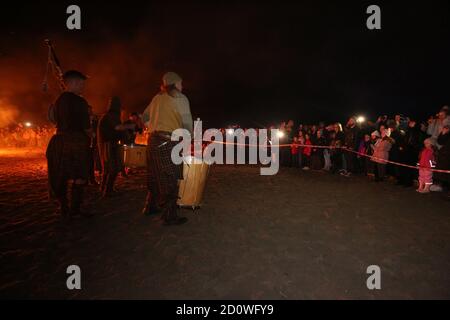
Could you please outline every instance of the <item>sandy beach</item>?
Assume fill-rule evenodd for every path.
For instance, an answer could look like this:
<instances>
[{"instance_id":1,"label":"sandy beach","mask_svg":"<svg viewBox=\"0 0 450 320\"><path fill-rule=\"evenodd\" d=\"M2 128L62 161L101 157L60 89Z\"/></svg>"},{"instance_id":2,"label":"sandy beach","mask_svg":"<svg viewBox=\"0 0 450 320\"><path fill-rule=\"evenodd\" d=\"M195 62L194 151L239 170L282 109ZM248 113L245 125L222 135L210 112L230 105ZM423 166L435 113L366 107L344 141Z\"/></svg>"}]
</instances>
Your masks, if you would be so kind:
<instances>
[{"instance_id":1,"label":"sandy beach","mask_svg":"<svg viewBox=\"0 0 450 320\"><path fill-rule=\"evenodd\" d=\"M145 172L140 171L118 181L119 197L99 201L99 191L89 186L88 206L95 216L89 219L77 218L67 223L54 214L55 207L47 200L46 160L42 153L29 150L19 154L8 152L0 153L0 294L1 298L83 299L450 299L450 203L437 194L422 195L409 188L398 187L391 184L369 182L363 177L348 178L316 172L305 172L292 168L283 168L277 176L261 177L257 166L214 166L210 172L203 207L196 211L184 209L180 213L190 219L185 226L162 227L158 216L146 217L141 214L145 196ZM382 290L371 291L366 288L366 268L370 265L379 265L382 273ZM66 268L73 264L80 266L82 273L82 289L70 291L66 287Z\"/></svg>"}]
</instances>

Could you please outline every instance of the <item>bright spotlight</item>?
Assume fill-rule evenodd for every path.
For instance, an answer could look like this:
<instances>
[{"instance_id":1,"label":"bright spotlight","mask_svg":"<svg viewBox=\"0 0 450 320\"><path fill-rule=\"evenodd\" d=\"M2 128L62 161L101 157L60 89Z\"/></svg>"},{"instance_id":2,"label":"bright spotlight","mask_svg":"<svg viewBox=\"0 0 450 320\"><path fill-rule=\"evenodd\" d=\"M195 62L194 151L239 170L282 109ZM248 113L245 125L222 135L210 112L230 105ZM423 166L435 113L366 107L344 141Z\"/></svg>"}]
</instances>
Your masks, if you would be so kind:
<instances>
[{"instance_id":1,"label":"bright spotlight","mask_svg":"<svg viewBox=\"0 0 450 320\"><path fill-rule=\"evenodd\" d=\"M30 122L26 122L23 124L27 127L31 127L32 125L32 123Z\"/></svg>"},{"instance_id":2,"label":"bright spotlight","mask_svg":"<svg viewBox=\"0 0 450 320\"><path fill-rule=\"evenodd\" d=\"M279 138L283 138L285 134L283 133L285 132L279 131L277 133L277 137Z\"/></svg>"},{"instance_id":3,"label":"bright spotlight","mask_svg":"<svg viewBox=\"0 0 450 320\"><path fill-rule=\"evenodd\" d=\"M358 117L357 118L357 122L360 123L360 124L365 122L366 121L365 117L361 116L360 116Z\"/></svg>"},{"instance_id":4,"label":"bright spotlight","mask_svg":"<svg viewBox=\"0 0 450 320\"><path fill-rule=\"evenodd\" d=\"M232 129L227 129L226 131L228 135L233 135L234 134L234 130Z\"/></svg>"}]
</instances>

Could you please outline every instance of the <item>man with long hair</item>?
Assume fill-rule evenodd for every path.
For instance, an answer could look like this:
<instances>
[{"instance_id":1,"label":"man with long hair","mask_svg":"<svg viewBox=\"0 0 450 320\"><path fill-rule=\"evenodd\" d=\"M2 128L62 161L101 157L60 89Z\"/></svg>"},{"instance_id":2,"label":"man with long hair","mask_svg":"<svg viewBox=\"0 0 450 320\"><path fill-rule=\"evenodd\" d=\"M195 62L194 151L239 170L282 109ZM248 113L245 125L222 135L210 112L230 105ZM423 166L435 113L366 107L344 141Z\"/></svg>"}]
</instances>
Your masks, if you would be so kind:
<instances>
[{"instance_id":1,"label":"man with long hair","mask_svg":"<svg viewBox=\"0 0 450 320\"><path fill-rule=\"evenodd\" d=\"M103 197L109 197L114 195L114 183L118 174L121 169L121 161L120 156L119 141L122 137L125 129L121 122L120 116L121 114L121 100L117 97L112 97L109 102L108 112L101 117L98 124L97 140L98 144L98 148L102 166L102 172L101 191Z\"/></svg>"}]
</instances>

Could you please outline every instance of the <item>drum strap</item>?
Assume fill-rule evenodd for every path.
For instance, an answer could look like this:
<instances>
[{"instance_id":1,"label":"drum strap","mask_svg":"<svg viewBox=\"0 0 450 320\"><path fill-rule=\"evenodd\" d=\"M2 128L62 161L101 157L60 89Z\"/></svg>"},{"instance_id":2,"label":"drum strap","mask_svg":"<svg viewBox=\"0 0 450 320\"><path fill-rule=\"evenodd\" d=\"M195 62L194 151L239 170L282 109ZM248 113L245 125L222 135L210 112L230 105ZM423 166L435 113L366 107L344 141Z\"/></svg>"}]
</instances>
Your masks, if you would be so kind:
<instances>
[{"instance_id":1,"label":"drum strap","mask_svg":"<svg viewBox=\"0 0 450 320\"><path fill-rule=\"evenodd\" d=\"M155 135L163 139L169 140L170 142L171 138L171 134L170 132L162 131L155 131L150 134Z\"/></svg>"}]
</instances>

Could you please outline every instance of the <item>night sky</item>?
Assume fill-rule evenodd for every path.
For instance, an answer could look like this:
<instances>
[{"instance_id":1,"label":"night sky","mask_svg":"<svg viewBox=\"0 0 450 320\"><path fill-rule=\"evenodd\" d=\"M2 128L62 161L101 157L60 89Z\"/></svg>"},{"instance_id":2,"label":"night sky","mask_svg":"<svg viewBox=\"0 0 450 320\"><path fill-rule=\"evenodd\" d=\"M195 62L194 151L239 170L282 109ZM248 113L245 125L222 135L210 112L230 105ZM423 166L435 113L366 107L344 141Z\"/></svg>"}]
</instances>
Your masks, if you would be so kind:
<instances>
[{"instance_id":1,"label":"night sky","mask_svg":"<svg viewBox=\"0 0 450 320\"><path fill-rule=\"evenodd\" d=\"M201 117L207 127L216 127L234 123L255 127L291 118L298 122L343 121L350 115L363 114L373 118L380 114L392 115L398 112L420 118L436 113L443 104L450 104L450 1L423 1L419 4L412 1L378 2L309 1L252 3L248 2L168 2L98 1L17 1L11 5L2 4L0 23L0 103L20 109L16 121L24 121L26 117L43 122L47 105L58 95L57 86L51 76L51 91L45 95L41 90L47 55L43 40L49 37L53 42L64 69L79 69L89 74L90 78L85 96L99 114L105 110L108 96L114 94L120 96L127 111L143 111L158 88L162 73L169 70L179 72L184 78L185 93L189 97L194 117ZM66 6L77 3L82 9L82 31L66 30ZM366 28L366 7L377 3L382 9L382 30L371 31Z\"/></svg>"}]
</instances>

